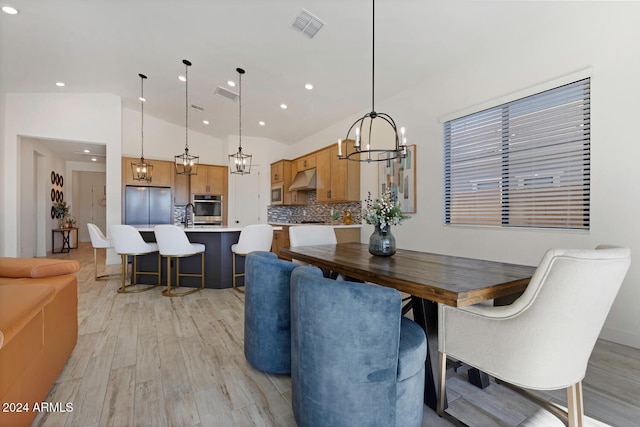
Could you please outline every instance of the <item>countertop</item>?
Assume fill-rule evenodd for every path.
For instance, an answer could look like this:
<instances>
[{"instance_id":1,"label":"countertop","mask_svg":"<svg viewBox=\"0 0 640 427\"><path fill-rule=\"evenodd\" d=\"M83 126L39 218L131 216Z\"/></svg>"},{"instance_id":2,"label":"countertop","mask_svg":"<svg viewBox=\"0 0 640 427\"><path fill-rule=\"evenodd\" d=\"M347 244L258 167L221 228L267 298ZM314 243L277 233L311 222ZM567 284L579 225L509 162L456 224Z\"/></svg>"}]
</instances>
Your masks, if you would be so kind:
<instances>
[{"instance_id":1,"label":"countertop","mask_svg":"<svg viewBox=\"0 0 640 427\"><path fill-rule=\"evenodd\" d=\"M318 223L281 223L269 222L269 224L275 227L276 226L294 226L309 225L330 226L334 228L362 228L362 224L352 224L348 225L342 224Z\"/></svg>"},{"instance_id":2,"label":"countertop","mask_svg":"<svg viewBox=\"0 0 640 427\"><path fill-rule=\"evenodd\" d=\"M237 227L239 226L232 227L221 225L199 225L191 227L186 228L180 224L179 227L183 229L187 233L213 233L236 232L240 232L245 227ZM134 225L132 226L141 232L154 232L154 225ZM269 224L276 230L281 230L281 227L273 224Z\"/></svg>"}]
</instances>

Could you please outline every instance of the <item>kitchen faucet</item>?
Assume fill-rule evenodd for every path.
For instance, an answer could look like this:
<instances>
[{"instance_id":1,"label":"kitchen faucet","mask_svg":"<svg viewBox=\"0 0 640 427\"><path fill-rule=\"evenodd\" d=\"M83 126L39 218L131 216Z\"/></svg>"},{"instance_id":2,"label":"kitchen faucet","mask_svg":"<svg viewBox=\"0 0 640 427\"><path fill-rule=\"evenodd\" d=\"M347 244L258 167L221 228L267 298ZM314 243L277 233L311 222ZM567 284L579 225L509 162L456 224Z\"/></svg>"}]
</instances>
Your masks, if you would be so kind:
<instances>
[{"instance_id":1,"label":"kitchen faucet","mask_svg":"<svg viewBox=\"0 0 640 427\"><path fill-rule=\"evenodd\" d=\"M193 213L194 205L191 203L189 203L185 205L184 218L185 229L189 227L189 219L190 217L188 211L189 205L191 208Z\"/></svg>"}]
</instances>

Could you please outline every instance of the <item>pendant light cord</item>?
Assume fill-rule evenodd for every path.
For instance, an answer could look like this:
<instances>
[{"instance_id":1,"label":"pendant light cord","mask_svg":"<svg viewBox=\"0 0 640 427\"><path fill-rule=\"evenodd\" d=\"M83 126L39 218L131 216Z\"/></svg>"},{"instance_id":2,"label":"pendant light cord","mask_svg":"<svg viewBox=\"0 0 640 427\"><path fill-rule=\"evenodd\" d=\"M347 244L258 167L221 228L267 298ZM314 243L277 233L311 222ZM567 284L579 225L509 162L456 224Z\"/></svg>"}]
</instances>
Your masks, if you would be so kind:
<instances>
[{"instance_id":1,"label":"pendant light cord","mask_svg":"<svg viewBox=\"0 0 640 427\"><path fill-rule=\"evenodd\" d=\"M190 64L188 61L184 60L183 62L185 65L185 151L188 151L188 67Z\"/></svg>"},{"instance_id":2,"label":"pendant light cord","mask_svg":"<svg viewBox=\"0 0 640 427\"><path fill-rule=\"evenodd\" d=\"M239 75L239 150L241 153L242 149L242 134L241 129L242 131L242 71L241 73L239 69L238 71Z\"/></svg>"},{"instance_id":3,"label":"pendant light cord","mask_svg":"<svg viewBox=\"0 0 640 427\"><path fill-rule=\"evenodd\" d=\"M141 79L141 95L140 99L141 103L141 159L145 158L144 157L144 79L146 79L146 75L140 74L139 75Z\"/></svg>"},{"instance_id":4,"label":"pendant light cord","mask_svg":"<svg viewBox=\"0 0 640 427\"><path fill-rule=\"evenodd\" d=\"M372 112L375 112L374 102L375 86L375 0L372 0L373 7L372 20Z\"/></svg>"}]
</instances>

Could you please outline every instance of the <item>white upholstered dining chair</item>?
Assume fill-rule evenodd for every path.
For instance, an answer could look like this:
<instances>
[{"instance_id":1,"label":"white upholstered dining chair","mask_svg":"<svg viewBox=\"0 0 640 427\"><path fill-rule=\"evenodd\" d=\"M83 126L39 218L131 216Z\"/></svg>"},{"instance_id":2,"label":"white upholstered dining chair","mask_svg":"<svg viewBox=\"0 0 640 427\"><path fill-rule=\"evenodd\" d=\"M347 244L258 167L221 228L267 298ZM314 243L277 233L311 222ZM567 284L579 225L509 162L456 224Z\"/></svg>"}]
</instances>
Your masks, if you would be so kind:
<instances>
[{"instance_id":1,"label":"white upholstered dining chair","mask_svg":"<svg viewBox=\"0 0 640 427\"><path fill-rule=\"evenodd\" d=\"M289 238L291 247L330 244L337 244L337 239L333 227L320 225L301 225L297 226L289 226ZM301 265L308 265L308 263L293 259L292 261Z\"/></svg>"},{"instance_id":2,"label":"white upholstered dining chair","mask_svg":"<svg viewBox=\"0 0 640 427\"><path fill-rule=\"evenodd\" d=\"M544 255L524 293L510 305L493 307L480 305L458 308L439 305L439 375L438 412L442 414L444 408L446 360L450 357L479 369L498 379L522 388L540 390L567 389L568 426L583 426L582 380L585 375L588 361L596 341L630 264L630 249L607 246L601 246L594 250L573 250L551 249Z\"/></svg>"},{"instance_id":3,"label":"white upholstered dining chair","mask_svg":"<svg viewBox=\"0 0 640 427\"><path fill-rule=\"evenodd\" d=\"M236 256L246 256L248 253L256 251L263 251L267 252L271 250L273 238L273 227L268 224L254 224L246 226L242 229L237 243L231 246L232 256L232 284L234 289L242 294L245 291L237 286L237 278L245 276L245 273L238 273L236 267Z\"/></svg>"}]
</instances>

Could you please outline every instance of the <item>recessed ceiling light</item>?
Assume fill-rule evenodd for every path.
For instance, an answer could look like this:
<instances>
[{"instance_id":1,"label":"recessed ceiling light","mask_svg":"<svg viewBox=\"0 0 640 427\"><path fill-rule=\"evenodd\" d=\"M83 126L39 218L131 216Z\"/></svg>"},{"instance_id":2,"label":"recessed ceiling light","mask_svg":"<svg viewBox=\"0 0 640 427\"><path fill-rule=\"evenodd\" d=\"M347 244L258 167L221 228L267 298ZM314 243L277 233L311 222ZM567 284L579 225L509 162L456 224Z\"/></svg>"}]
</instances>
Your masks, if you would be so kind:
<instances>
[{"instance_id":1,"label":"recessed ceiling light","mask_svg":"<svg viewBox=\"0 0 640 427\"><path fill-rule=\"evenodd\" d=\"M64 87L65 85L65 83L63 82L56 82L56 86L60 87Z\"/></svg>"},{"instance_id":2,"label":"recessed ceiling light","mask_svg":"<svg viewBox=\"0 0 640 427\"><path fill-rule=\"evenodd\" d=\"M266 123L264 121L260 121L257 123L261 126L265 126Z\"/></svg>"},{"instance_id":3,"label":"recessed ceiling light","mask_svg":"<svg viewBox=\"0 0 640 427\"><path fill-rule=\"evenodd\" d=\"M231 87L235 87L236 85L236 83L234 81L230 80L228 82L227 80L227 85Z\"/></svg>"},{"instance_id":4,"label":"recessed ceiling light","mask_svg":"<svg viewBox=\"0 0 640 427\"><path fill-rule=\"evenodd\" d=\"M146 102L146 98L142 97L137 98L142 102Z\"/></svg>"},{"instance_id":5,"label":"recessed ceiling light","mask_svg":"<svg viewBox=\"0 0 640 427\"><path fill-rule=\"evenodd\" d=\"M88 149L84 149L83 152L86 153L90 153L90 150Z\"/></svg>"},{"instance_id":6,"label":"recessed ceiling light","mask_svg":"<svg viewBox=\"0 0 640 427\"><path fill-rule=\"evenodd\" d=\"M178 78L180 81L185 82L186 82L186 77L183 75L179 75Z\"/></svg>"},{"instance_id":7,"label":"recessed ceiling light","mask_svg":"<svg viewBox=\"0 0 640 427\"><path fill-rule=\"evenodd\" d=\"M210 122L207 120L203 120L203 124L208 125L209 125Z\"/></svg>"},{"instance_id":8,"label":"recessed ceiling light","mask_svg":"<svg viewBox=\"0 0 640 427\"><path fill-rule=\"evenodd\" d=\"M97 158L96 157L92 157L91 160L91 161L96 162L97 160Z\"/></svg>"},{"instance_id":9,"label":"recessed ceiling light","mask_svg":"<svg viewBox=\"0 0 640 427\"><path fill-rule=\"evenodd\" d=\"M304 87L306 88L304 89L311 90L313 89L313 84L309 83L306 83Z\"/></svg>"},{"instance_id":10,"label":"recessed ceiling light","mask_svg":"<svg viewBox=\"0 0 640 427\"><path fill-rule=\"evenodd\" d=\"M287 109L288 107L287 105L283 103L284 104L280 104L280 108L283 109Z\"/></svg>"},{"instance_id":11,"label":"recessed ceiling light","mask_svg":"<svg viewBox=\"0 0 640 427\"><path fill-rule=\"evenodd\" d=\"M13 15L17 15L19 12L18 10L11 6L5 5L6 6L2 6L2 11L6 13L7 14Z\"/></svg>"}]
</instances>

